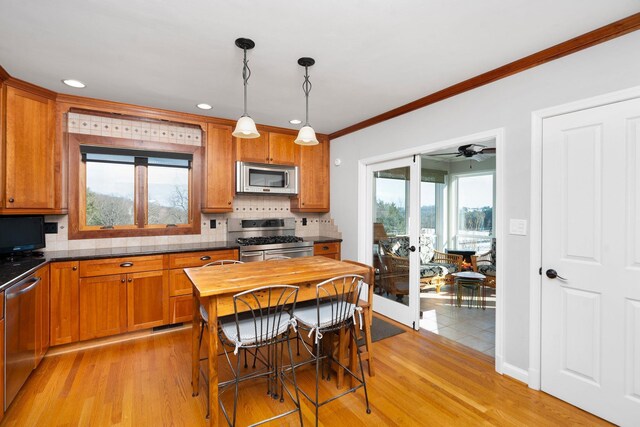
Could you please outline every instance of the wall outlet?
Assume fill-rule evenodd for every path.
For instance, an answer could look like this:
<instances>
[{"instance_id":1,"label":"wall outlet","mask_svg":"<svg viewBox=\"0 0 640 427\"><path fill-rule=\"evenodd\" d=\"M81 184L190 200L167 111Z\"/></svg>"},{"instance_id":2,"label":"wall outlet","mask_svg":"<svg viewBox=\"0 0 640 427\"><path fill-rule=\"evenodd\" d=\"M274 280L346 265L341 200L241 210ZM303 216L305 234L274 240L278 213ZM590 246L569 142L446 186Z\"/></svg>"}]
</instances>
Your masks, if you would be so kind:
<instances>
[{"instance_id":1,"label":"wall outlet","mask_svg":"<svg viewBox=\"0 0 640 427\"><path fill-rule=\"evenodd\" d=\"M217 221L215 219L211 219L210 222L210 229L215 229L216 227Z\"/></svg>"},{"instance_id":2,"label":"wall outlet","mask_svg":"<svg viewBox=\"0 0 640 427\"><path fill-rule=\"evenodd\" d=\"M57 234L58 232L58 223L56 222L45 222L44 225L44 230L45 234Z\"/></svg>"},{"instance_id":3,"label":"wall outlet","mask_svg":"<svg viewBox=\"0 0 640 427\"><path fill-rule=\"evenodd\" d=\"M307 224L307 218L302 218L302 226L306 226Z\"/></svg>"}]
</instances>

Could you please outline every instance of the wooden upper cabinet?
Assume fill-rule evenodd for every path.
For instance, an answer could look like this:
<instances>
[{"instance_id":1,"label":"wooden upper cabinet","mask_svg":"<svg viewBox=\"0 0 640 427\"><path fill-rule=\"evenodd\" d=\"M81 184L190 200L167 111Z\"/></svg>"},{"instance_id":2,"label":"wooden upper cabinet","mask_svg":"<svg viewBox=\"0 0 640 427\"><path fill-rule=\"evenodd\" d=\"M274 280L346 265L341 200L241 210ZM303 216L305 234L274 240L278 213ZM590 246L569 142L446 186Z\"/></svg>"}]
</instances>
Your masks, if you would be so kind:
<instances>
[{"instance_id":1,"label":"wooden upper cabinet","mask_svg":"<svg viewBox=\"0 0 640 427\"><path fill-rule=\"evenodd\" d=\"M236 160L247 162L264 163L284 165L297 165L297 154L298 146L294 143L295 135L275 133L261 130L259 138L251 139L234 138L236 150Z\"/></svg>"},{"instance_id":2,"label":"wooden upper cabinet","mask_svg":"<svg viewBox=\"0 0 640 427\"><path fill-rule=\"evenodd\" d=\"M269 139L269 163L285 165L297 165L296 158L297 150L301 147L294 143L295 135L282 134L270 132L268 137Z\"/></svg>"},{"instance_id":3,"label":"wooden upper cabinet","mask_svg":"<svg viewBox=\"0 0 640 427\"><path fill-rule=\"evenodd\" d=\"M330 208L329 195L329 143L327 139L322 139L319 144L312 146L301 146L298 151L299 177L299 193L297 197L291 199L291 211L298 212L328 212Z\"/></svg>"},{"instance_id":4,"label":"wooden upper cabinet","mask_svg":"<svg viewBox=\"0 0 640 427\"><path fill-rule=\"evenodd\" d=\"M233 155L232 128L228 126L212 124L208 124L205 151L206 159L204 169L204 178L202 212L209 213L228 212L233 210L232 204L234 193L234 174Z\"/></svg>"},{"instance_id":5,"label":"wooden upper cabinet","mask_svg":"<svg viewBox=\"0 0 640 427\"><path fill-rule=\"evenodd\" d=\"M52 99L24 90L7 85L5 91L3 110L6 117L3 139L3 160L5 172L4 193L2 197L2 208L12 210L16 213L47 213L61 207L56 205L60 198L59 184L61 179L59 152L55 137L55 103Z\"/></svg>"}]
</instances>

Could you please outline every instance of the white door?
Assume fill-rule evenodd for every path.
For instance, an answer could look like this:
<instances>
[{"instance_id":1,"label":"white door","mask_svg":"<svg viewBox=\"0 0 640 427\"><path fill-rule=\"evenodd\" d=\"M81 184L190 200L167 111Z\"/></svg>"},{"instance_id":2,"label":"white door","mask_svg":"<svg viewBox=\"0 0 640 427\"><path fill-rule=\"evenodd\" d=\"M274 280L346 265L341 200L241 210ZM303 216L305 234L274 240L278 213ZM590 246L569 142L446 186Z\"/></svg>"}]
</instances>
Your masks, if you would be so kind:
<instances>
[{"instance_id":1,"label":"white door","mask_svg":"<svg viewBox=\"0 0 640 427\"><path fill-rule=\"evenodd\" d=\"M543 124L542 292L541 390L622 426L640 425L640 98L545 119Z\"/></svg>"},{"instance_id":2,"label":"white door","mask_svg":"<svg viewBox=\"0 0 640 427\"><path fill-rule=\"evenodd\" d=\"M367 247L372 248L366 252L369 258L365 260L376 268L376 287L373 307L375 311L415 329L419 328L419 285L418 250L419 220L412 221L412 218L418 218L420 172L419 165L420 160L417 155L414 161L413 157L374 164L367 167L368 220Z\"/></svg>"}]
</instances>

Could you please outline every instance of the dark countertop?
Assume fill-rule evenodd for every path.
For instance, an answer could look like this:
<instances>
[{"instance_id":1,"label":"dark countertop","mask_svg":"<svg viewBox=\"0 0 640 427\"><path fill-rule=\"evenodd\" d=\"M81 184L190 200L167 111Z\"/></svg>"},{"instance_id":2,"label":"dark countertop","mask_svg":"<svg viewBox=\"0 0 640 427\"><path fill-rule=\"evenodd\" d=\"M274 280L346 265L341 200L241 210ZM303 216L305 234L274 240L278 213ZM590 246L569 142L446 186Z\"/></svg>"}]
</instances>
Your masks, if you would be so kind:
<instances>
[{"instance_id":1,"label":"dark countertop","mask_svg":"<svg viewBox=\"0 0 640 427\"><path fill-rule=\"evenodd\" d=\"M324 236L308 236L303 238L304 241L307 242L311 241L315 243L327 243L338 242L342 242L341 238L328 237Z\"/></svg>"},{"instance_id":2,"label":"dark countertop","mask_svg":"<svg viewBox=\"0 0 640 427\"><path fill-rule=\"evenodd\" d=\"M50 262L87 260L92 259L110 258L126 256L137 256L214 250L233 249L240 248L236 242L222 241L182 244L173 244L150 246L90 249L45 252L43 257L16 257L15 261L0 261L0 292L8 287L31 274L36 270ZM304 241L312 241L318 243L341 242L343 239L320 236L304 237Z\"/></svg>"}]
</instances>

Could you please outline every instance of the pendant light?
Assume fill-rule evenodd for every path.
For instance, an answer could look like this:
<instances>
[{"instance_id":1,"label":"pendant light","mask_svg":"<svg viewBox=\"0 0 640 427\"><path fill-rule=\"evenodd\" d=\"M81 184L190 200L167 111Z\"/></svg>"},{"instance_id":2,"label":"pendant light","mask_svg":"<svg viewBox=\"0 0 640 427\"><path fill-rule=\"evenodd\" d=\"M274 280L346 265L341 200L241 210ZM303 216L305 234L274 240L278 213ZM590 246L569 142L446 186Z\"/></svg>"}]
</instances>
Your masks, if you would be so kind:
<instances>
[{"instance_id":1,"label":"pendant light","mask_svg":"<svg viewBox=\"0 0 640 427\"><path fill-rule=\"evenodd\" d=\"M244 85L244 106L243 115L238 120L235 129L232 134L235 137L249 139L258 138L260 135L252 118L247 113L247 86L251 73L251 72L248 66L247 55L247 51L254 48L255 44L252 40L244 38L239 38L235 40L235 44L238 48L242 49L244 53L243 66L243 71L242 73Z\"/></svg>"},{"instance_id":2,"label":"pendant light","mask_svg":"<svg viewBox=\"0 0 640 427\"><path fill-rule=\"evenodd\" d=\"M304 126L300 130L297 137L294 142L300 145L316 145L319 143L314 130L309 123L309 106L308 100L310 91L312 86L309 80L308 69L309 67L314 65L316 61L312 58L304 57L298 60L298 65L305 67L305 79L302 87L305 94L306 109L305 122Z\"/></svg>"}]
</instances>

